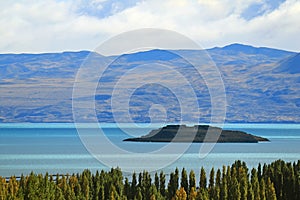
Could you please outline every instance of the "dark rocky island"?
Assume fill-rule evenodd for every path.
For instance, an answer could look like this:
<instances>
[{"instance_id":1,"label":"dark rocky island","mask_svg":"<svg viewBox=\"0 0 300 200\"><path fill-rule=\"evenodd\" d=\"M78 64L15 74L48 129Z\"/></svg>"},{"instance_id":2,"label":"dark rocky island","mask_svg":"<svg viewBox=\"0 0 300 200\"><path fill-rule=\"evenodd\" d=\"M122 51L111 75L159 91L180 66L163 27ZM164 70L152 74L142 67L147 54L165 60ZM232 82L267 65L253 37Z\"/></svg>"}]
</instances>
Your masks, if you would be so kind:
<instances>
[{"instance_id":1,"label":"dark rocky island","mask_svg":"<svg viewBox=\"0 0 300 200\"><path fill-rule=\"evenodd\" d=\"M246 133L247 132L232 130L222 130L221 128L204 125L196 125L191 127L184 125L169 125L152 131L148 134L144 136L135 138L129 138L122 141L143 142L193 142L198 143L209 142L213 142L224 143L255 143L269 141L267 138L265 138ZM209 136L205 137L208 131L209 129ZM218 137L219 133L220 135L219 139Z\"/></svg>"}]
</instances>

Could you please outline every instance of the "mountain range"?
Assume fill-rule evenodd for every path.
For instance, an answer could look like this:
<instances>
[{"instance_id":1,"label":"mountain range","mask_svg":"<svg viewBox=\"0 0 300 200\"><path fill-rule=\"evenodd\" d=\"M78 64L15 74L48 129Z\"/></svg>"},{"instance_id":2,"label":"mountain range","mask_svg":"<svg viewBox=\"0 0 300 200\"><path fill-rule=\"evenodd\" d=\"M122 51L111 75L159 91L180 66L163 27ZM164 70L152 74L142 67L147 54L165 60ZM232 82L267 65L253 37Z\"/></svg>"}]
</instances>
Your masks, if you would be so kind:
<instances>
[{"instance_id":1,"label":"mountain range","mask_svg":"<svg viewBox=\"0 0 300 200\"><path fill-rule=\"evenodd\" d=\"M194 72L183 58L177 56L176 52L191 60L196 60L197 56L201 50L178 50L170 51L159 49L114 56L103 56L96 53L87 51L55 53L31 54L0 54L0 122L73 122L72 97L73 88L77 71L86 61L89 56L93 55L95 63L111 63L109 67L101 76L94 96L96 113L99 122L115 122L114 113L118 114L118 122L128 122L128 113L134 122L161 122L178 123L182 117L180 102L174 91L180 92L185 98L186 106L192 105L194 100L185 89L185 79L194 84L193 88L199 105L199 110L191 111L186 119L193 121L198 118L200 122L209 122L211 115L211 105L209 91L203 79L194 79ZM223 80L226 93L226 122L231 123L300 123L300 53L263 47L259 48L240 44L232 44L224 47L217 47L205 50L218 69ZM133 92L130 97L128 107L123 108L122 96L118 96L121 101L112 107L112 94L120 94L133 88ZM172 73L168 71L168 67L173 66L169 69L184 74L184 78L174 76L170 77ZM83 122L91 121L90 113L84 113L79 120ZM115 87L124 75L126 80L124 84L115 91ZM163 80L169 87L160 84ZM145 80L147 84L141 84L140 80ZM82 102L86 98L82 93ZM150 115L155 116L152 120Z\"/></svg>"}]
</instances>

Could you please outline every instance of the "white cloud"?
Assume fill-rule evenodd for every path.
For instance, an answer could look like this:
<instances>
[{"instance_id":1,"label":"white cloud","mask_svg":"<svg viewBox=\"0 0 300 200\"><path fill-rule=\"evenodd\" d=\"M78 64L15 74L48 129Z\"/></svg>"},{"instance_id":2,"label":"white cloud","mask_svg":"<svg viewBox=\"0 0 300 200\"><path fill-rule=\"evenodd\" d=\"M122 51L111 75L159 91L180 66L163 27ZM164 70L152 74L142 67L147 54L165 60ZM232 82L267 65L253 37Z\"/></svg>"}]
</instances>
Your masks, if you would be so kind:
<instances>
[{"instance_id":1,"label":"white cloud","mask_svg":"<svg viewBox=\"0 0 300 200\"><path fill-rule=\"evenodd\" d=\"M122 32L138 28L165 28L177 31L190 37L205 47L222 46L227 44L236 42L250 44L258 46L267 46L296 51L300 51L300 27L299 23L300 15L300 1L296 0L289 0L276 9L246 21L241 15L250 6L260 1L257 0L247 0L243 1L235 0L196 0L192 1L172 0L161 1L157 0L148 0L140 2L133 6L119 10L117 2L110 12L116 12L112 15L104 17L98 17L82 12L78 12L78 7L83 6L81 0L75 2L70 0L61 1L43 0L45 1L25 0L23 1L1 1L0 22L0 52L43 52L87 49L92 50L100 43L109 37ZM103 10L102 3L107 1L91 0L89 5L96 4L99 12L108 12Z\"/></svg>"}]
</instances>

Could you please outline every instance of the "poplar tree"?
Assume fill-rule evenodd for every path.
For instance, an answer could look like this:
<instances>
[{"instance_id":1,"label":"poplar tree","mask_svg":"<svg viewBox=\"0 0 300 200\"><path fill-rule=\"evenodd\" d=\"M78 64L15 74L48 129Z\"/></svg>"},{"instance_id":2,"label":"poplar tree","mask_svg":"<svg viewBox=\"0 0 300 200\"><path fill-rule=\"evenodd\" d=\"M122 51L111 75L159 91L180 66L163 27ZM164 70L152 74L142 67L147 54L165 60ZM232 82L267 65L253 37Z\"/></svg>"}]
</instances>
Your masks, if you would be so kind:
<instances>
[{"instance_id":1,"label":"poplar tree","mask_svg":"<svg viewBox=\"0 0 300 200\"><path fill-rule=\"evenodd\" d=\"M181 185L180 183L181 189L182 187L188 196L189 187L187 173L185 169L186 168L183 168L181 174Z\"/></svg>"},{"instance_id":2,"label":"poplar tree","mask_svg":"<svg viewBox=\"0 0 300 200\"><path fill-rule=\"evenodd\" d=\"M176 191L179 187L179 169L176 167L175 171L174 182L175 185L174 186L176 189Z\"/></svg>"},{"instance_id":3,"label":"poplar tree","mask_svg":"<svg viewBox=\"0 0 300 200\"><path fill-rule=\"evenodd\" d=\"M199 188L199 191L197 193L197 198L195 199L204 200L209 200L210 199L209 196L207 189L203 188Z\"/></svg>"},{"instance_id":4,"label":"poplar tree","mask_svg":"<svg viewBox=\"0 0 300 200\"><path fill-rule=\"evenodd\" d=\"M143 196L141 190L141 189L139 186L137 189L137 193L134 199L139 200L143 200Z\"/></svg>"},{"instance_id":5,"label":"poplar tree","mask_svg":"<svg viewBox=\"0 0 300 200\"><path fill-rule=\"evenodd\" d=\"M150 195L149 200L156 200L157 199L158 200L162 198L159 193L155 185L152 184L150 188Z\"/></svg>"},{"instance_id":6,"label":"poplar tree","mask_svg":"<svg viewBox=\"0 0 300 200\"><path fill-rule=\"evenodd\" d=\"M0 194L1 200L4 199L2 200L6 199L8 191L7 189L6 182L5 178L2 178L0 175Z\"/></svg>"},{"instance_id":7,"label":"poplar tree","mask_svg":"<svg viewBox=\"0 0 300 200\"><path fill-rule=\"evenodd\" d=\"M132 175L131 190L130 199L134 199L135 195L136 197L137 191L137 182L136 175L135 171Z\"/></svg>"},{"instance_id":8,"label":"poplar tree","mask_svg":"<svg viewBox=\"0 0 300 200\"><path fill-rule=\"evenodd\" d=\"M258 181L260 182L262 178L262 171L261 167L262 169L261 164L260 162L258 165L257 173L258 177Z\"/></svg>"},{"instance_id":9,"label":"poplar tree","mask_svg":"<svg viewBox=\"0 0 300 200\"><path fill-rule=\"evenodd\" d=\"M223 200L227 200L228 198L228 192L227 179L226 170L226 166L223 166L222 169L222 177L220 193L220 199Z\"/></svg>"},{"instance_id":10,"label":"poplar tree","mask_svg":"<svg viewBox=\"0 0 300 200\"><path fill-rule=\"evenodd\" d=\"M269 177L268 176L267 182L266 195L266 199L269 200L276 200L277 198L276 199L276 194L275 190L274 185L271 181Z\"/></svg>"},{"instance_id":11,"label":"poplar tree","mask_svg":"<svg viewBox=\"0 0 300 200\"><path fill-rule=\"evenodd\" d=\"M159 177L156 171L155 176L154 183L157 191L158 189L158 192L160 187L159 186L160 182Z\"/></svg>"},{"instance_id":12,"label":"poplar tree","mask_svg":"<svg viewBox=\"0 0 300 200\"><path fill-rule=\"evenodd\" d=\"M197 192L195 187L192 187L190 190L189 196L188 199L191 200L196 200L197 196Z\"/></svg>"},{"instance_id":13,"label":"poplar tree","mask_svg":"<svg viewBox=\"0 0 300 200\"><path fill-rule=\"evenodd\" d=\"M216 181L215 186L217 186L221 188L221 173L220 169L218 169L216 175Z\"/></svg>"},{"instance_id":14,"label":"poplar tree","mask_svg":"<svg viewBox=\"0 0 300 200\"><path fill-rule=\"evenodd\" d=\"M228 200L228 190L227 179L226 175L223 174L222 181L222 183L220 191L220 199L223 200Z\"/></svg>"},{"instance_id":15,"label":"poplar tree","mask_svg":"<svg viewBox=\"0 0 300 200\"><path fill-rule=\"evenodd\" d=\"M129 181L127 177L125 179L124 188L124 192L123 192L126 197L129 198L130 198L131 193Z\"/></svg>"},{"instance_id":16,"label":"poplar tree","mask_svg":"<svg viewBox=\"0 0 300 200\"><path fill-rule=\"evenodd\" d=\"M170 179L168 185L168 199L172 199L175 195L178 188L176 183L177 179L175 174L173 171L170 175Z\"/></svg>"},{"instance_id":17,"label":"poplar tree","mask_svg":"<svg viewBox=\"0 0 300 200\"><path fill-rule=\"evenodd\" d=\"M160 173L160 179L159 177L160 181L159 188L160 193L162 196L166 196L165 188L166 189L165 182L166 180L165 175L162 170Z\"/></svg>"},{"instance_id":18,"label":"poplar tree","mask_svg":"<svg viewBox=\"0 0 300 200\"><path fill-rule=\"evenodd\" d=\"M18 191L19 185L17 181L15 176L14 176L10 177L10 178L7 185L8 191L10 198L14 199L14 197L15 199Z\"/></svg>"},{"instance_id":19,"label":"poplar tree","mask_svg":"<svg viewBox=\"0 0 300 200\"><path fill-rule=\"evenodd\" d=\"M102 185L100 185L98 195L98 200L105 200L104 186Z\"/></svg>"},{"instance_id":20,"label":"poplar tree","mask_svg":"<svg viewBox=\"0 0 300 200\"><path fill-rule=\"evenodd\" d=\"M248 184L247 195L247 200L255 200L254 197L253 189L252 188L252 184L250 183Z\"/></svg>"},{"instance_id":21,"label":"poplar tree","mask_svg":"<svg viewBox=\"0 0 300 200\"><path fill-rule=\"evenodd\" d=\"M209 184L208 189L209 195L211 199L215 199L216 197L214 183L214 177L215 171L214 173L214 168L212 168L210 172Z\"/></svg>"},{"instance_id":22,"label":"poplar tree","mask_svg":"<svg viewBox=\"0 0 300 200\"><path fill-rule=\"evenodd\" d=\"M207 180L206 173L203 167L201 167L200 176L200 180L199 184L200 188L205 189L206 189L207 185Z\"/></svg>"},{"instance_id":23,"label":"poplar tree","mask_svg":"<svg viewBox=\"0 0 300 200\"><path fill-rule=\"evenodd\" d=\"M240 200L241 198L240 187L236 177L235 175L234 177L232 177L231 183L229 188L228 197L229 200Z\"/></svg>"},{"instance_id":24,"label":"poplar tree","mask_svg":"<svg viewBox=\"0 0 300 200\"><path fill-rule=\"evenodd\" d=\"M254 195L254 199L256 200L260 200L260 190L257 174L257 172L255 168L254 167L251 171L251 182Z\"/></svg>"},{"instance_id":25,"label":"poplar tree","mask_svg":"<svg viewBox=\"0 0 300 200\"><path fill-rule=\"evenodd\" d=\"M146 171L144 171L142 177L141 191L143 195L143 198L146 199L150 199L150 195L151 197L150 192L151 182L151 178L150 174Z\"/></svg>"},{"instance_id":26,"label":"poplar tree","mask_svg":"<svg viewBox=\"0 0 300 200\"><path fill-rule=\"evenodd\" d=\"M260 184L260 200L266 200L266 195L265 194L266 188L264 179L261 179Z\"/></svg>"},{"instance_id":27,"label":"poplar tree","mask_svg":"<svg viewBox=\"0 0 300 200\"><path fill-rule=\"evenodd\" d=\"M193 187L195 191L196 185L196 180L195 173L192 169L189 174L189 189L190 193Z\"/></svg>"},{"instance_id":28,"label":"poplar tree","mask_svg":"<svg viewBox=\"0 0 300 200\"><path fill-rule=\"evenodd\" d=\"M89 194L90 190L88 178L85 176L83 176L83 180L82 189L85 199L89 199Z\"/></svg>"},{"instance_id":29,"label":"poplar tree","mask_svg":"<svg viewBox=\"0 0 300 200\"><path fill-rule=\"evenodd\" d=\"M248 186L248 178L246 170L244 167L240 167L239 170L239 177L240 187L241 199L243 200L247 200Z\"/></svg>"},{"instance_id":30,"label":"poplar tree","mask_svg":"<svg viewBox=\"0 0 300 200\"><path fill-rule=\"evenodd\" d=\"M214 179L215 173L214 168L213 166L210 172L209 184L209 188L213 188L214 186Z\"/></svg>"}]
</instances>

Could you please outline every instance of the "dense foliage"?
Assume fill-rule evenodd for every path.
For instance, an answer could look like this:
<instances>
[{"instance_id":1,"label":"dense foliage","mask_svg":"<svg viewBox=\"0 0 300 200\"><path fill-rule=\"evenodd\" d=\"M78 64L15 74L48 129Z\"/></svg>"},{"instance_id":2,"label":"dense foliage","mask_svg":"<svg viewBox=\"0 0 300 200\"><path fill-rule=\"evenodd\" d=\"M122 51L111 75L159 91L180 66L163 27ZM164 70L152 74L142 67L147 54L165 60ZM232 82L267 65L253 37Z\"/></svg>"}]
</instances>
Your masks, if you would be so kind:
<instances>
[{"instance_id":1,"label":"dense foliage","mask_svg":"<svg viewBox=\"0 0 300 200\"><path fill-rule=\"evenodd\" d=\"M200 170L200 177L197 179L194 171L187 172L184 168L181 172L177 169L170 174L167 182L166 176L163 172L157 173L152 177L147 171L138 174L134 173L130 179L124 178L120 169L112 169L108 172L103 171L93 174L87 169L80 174L66 175L44 175L31 173L30 175L24 176L17 178L13 176L9 178L0 177L0 199L23 199L27 200L42 199L64 200L85 199L96 200L129 199L144 200L166 199L191 200L195 199L234 200L295 200L300 199L300 160L296 163L289 163L279 160L269 164L260 165L256 168L249 170L244 162L237 161L230 166L215 170L213 167L207 175L203 167Z\"/></svg>"}]
</instances>

